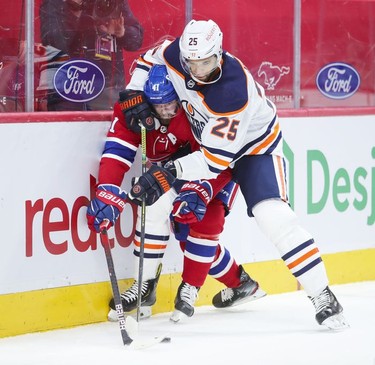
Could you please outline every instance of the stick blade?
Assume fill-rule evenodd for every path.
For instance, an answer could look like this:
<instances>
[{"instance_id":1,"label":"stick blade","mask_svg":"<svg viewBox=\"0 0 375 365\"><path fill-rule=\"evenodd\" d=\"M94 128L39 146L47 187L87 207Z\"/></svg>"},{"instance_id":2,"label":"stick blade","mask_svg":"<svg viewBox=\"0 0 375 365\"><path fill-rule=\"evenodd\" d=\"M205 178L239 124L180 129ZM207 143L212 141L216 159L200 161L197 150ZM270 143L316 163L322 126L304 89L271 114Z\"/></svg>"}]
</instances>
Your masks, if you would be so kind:
<instances>
[{"instance_id":1,"label":"stick blade","mask_svg":"<svg viewBox=\"0 0 375 365\"><path fill-rule=\"evenodd\" d=\"M159 336L151 338L140 338L138 333L139 329L139 324L136 319L131 316L126 316L125 321L125 326L129 336L134 340L129 344L129 348L137 350L145 349L153 346L160 343L167 343L171 342L171 338L167 336Z\"/></svg>"},{"instance_id":2,"label":"stick blade","mask_svg":"<svg viewBox=\"0 0 375 365\"><path fill-rule=\"evenodd\" d=\"M137 321L132 317L128 315L126 316L125 317L125 326L126 330L131 338L137 337L138 335L139 325Z\"/></svg>"},{"instance_id":3,"label":"stick blade","mask_svg":"<svg viewBox=\"0 0 375 365\"><path fill-rule=\"evenodd\" d=\"M147 339L134 339L132 343L131 343L129 347L136 350L140 350L152 347L153 346L160 343L169 343L171 342L171 338L167 336L160 336L156 337Z\"/></svg>"}]
</instances>

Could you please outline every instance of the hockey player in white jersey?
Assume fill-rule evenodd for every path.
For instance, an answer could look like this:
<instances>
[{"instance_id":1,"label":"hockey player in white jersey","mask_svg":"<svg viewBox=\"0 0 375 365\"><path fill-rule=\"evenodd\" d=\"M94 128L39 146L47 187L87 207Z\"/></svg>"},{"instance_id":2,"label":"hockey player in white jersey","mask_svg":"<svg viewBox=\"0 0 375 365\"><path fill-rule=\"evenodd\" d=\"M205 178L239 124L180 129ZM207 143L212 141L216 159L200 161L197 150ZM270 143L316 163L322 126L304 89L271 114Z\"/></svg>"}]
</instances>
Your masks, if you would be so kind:
<instances>
[{"instance_id":1,"label":"hockey player in white jersey","mask_svg":"<svg viewBox=\"0 0 375 365\"><path fill-rule=\"evenodd\" d=\"M178 159L163 168L178 179L193 180L204 178L213 178L226 169L232 167L234 180L239 184L247 205L248 217L254 217L260 229L276 247L288 268L302 286L315 307L317 323L332 329L349 327L342 313L342 307L329 287L325 267L317 246L311 234L301 227L295 214L288 204L285 165L282 149L283 138L278 119L275 105L265 97L264 90L255 80L240 60L222 49L222 33L218 25L212 20L204 21L191 20L187 25L181 37L173 41L166 41L158 47L145 53L138 61L136 70L127 88L141 90L151 64L166 64L169 75L189 119L194 136L201 146L200 150ZM139 180L132 190L133 196L152 195L160 196L164 192L156 190L154 184L150 184L150 177ZM174 207L174 214L182 218L192 212L188 202L176 201Z\"/></svg>"},{"instance_id":2,"label":"hockey player in white jersey","mask_svg":"<svg viewBox=\"0 0 375 365\"><path fill-rule=\"evenodd\" d=\"M156 303L156 291L161 270L161 264L170 236L170 225L174 227L175 238L179 241L184 254L183 263L182 280L175 299L175 310L170 319L175 322L193 315L195 302L198 298L198 293L208 275L227 286L214 296L212 302L215 307L222 308L233 306L263 297L265 293L236 261L229 251L220 241L220 235L224 228L225 218L232 206L239 187L233 182L230 171L225 171L218 179L192 184L180 181L153 205L148 207L145 221L143 277L141 292L141 317L151 316L151 307ZM111 227L117 219L123 207L123 201L127 194L119 187L134 161L141 138L139 122L141 112L145 122L152 111L153 129L146 132L146 153L148 161L153 165L164 164L170 160L199 149L199 144L195 141L185 114L181 111L178 98L172 84L169 80L165 66L155 65L148 74L148 79L144 86L144 92L123 92L114 106L113 121L107 133L107 137L99 167L98 180L95 197L90 203L87 210L88 227L95 232L100 232L100 226L104 219L109 221ZM120 295L124 312L130 312L137 308L138 298L138 276L141 234L141 212L139 208L134 239L134 283ZM170 220L173 200L186 195L199 207L187 222L178 222L178 217ZM111 299L108 319L117 321L117 313L113 299ZM210 195L210 199L204 194L206 190ZM108 199L108 194L117 199ZM136 120L131 116L138 115Z\"/></svg>"}]
</instances>

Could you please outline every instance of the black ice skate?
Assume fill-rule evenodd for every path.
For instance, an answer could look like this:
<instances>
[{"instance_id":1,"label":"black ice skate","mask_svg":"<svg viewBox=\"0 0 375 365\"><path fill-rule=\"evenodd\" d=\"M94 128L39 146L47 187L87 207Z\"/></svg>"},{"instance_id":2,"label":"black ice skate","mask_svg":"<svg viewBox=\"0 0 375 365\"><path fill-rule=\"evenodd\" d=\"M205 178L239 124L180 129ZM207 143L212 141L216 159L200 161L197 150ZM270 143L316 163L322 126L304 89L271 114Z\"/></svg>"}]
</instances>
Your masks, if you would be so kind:
<instances>
[{"instance_id":1,"label":"black ice skate","mask_svg":"<svg viewBox=\"0 0 375 365\"><path fill-rule=\"evenodd\" d=\"M241 272L240 277L241 284L236 288L226 288L222 290L214 296L212 300L212 304L217 308L224 308L234 306L258 299L265 296L267 294L259 286L258 282L252 280L248 274L243 269L242 265L239 266Z\"/></svg>"},{"instance_id":2,"label":"black ice skate","mask_svg":"<svg viewBox=\"0 0 375 365\"><path fill-rule=\"evenodd\" d=\"M198 297L198 292L200 288L198 287L192 286L187 283L183 282L179 286L175 301L175 311L171 314L170 320L176 323L182 319L187 317L191 317L194 313L194 304Z\"/></svg>"},{"instance_id":3,"label":"black ice skate","mask_svg":"<svg viewBox=\"0 0 375 365\"><path fill-rule=\"evenodd\" d=\"M316 310L316 320L319 324L335 330L342 329L349 327L342 313L343 309L339 302L337 300L335 296L327 286L318 296L314 297L309 297L313 304Z\"/></svg>"},{"instance_id":4,"label":"black ice skate","mask_svg":"<svg viewBox=\"0 0 375 365\"><path fill-rule=\"evenodd\" d=\"M161 271L161 265L159 265L155 280L153 279L147 280L142 282L141 293L142 294L141 299L140 318L146 318L150 317L152 313L151 308L156 302L156 292L157 286ZM121 301L123 308L124 313L131 312L137 308L138 292L138 281L134 279L134 281L130 288L129 288L121 294ZM116 321L118 320L113 298L109 302L110 309L108 316L108 321Z\"/></svg>"}]
</instances>

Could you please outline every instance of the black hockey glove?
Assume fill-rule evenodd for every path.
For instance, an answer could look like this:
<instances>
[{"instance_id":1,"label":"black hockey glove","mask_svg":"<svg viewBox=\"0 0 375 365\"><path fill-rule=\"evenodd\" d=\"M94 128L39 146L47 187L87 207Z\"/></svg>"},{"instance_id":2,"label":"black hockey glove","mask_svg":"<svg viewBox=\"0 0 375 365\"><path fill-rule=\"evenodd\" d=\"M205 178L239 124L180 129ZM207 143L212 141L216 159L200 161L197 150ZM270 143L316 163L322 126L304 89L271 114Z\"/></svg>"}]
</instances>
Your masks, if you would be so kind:
<instances>
[{"instance_id":1,"label":"black hockey glove","mask_svg":"<svg viewBox=\"0 0 375 365\"><path fill-rule=\"evenodd\" d=\"M151 109L145 98L143 91L133 90L125 90L119 93L119 105L124 115L127 127L134 132L139 133L141 132L141 125L143 125L146 129L150 131L155 129L155 122L152 113Z\"/></svg>"},{"instance_id":2,"label":"black hockey glove","mask_svg":"<svg viewBox=\"0 0 375 365\"><path fill-rule=\"evenodd\" d=\"M175 179L175 178L171 173L164 169L160 167L153 165L147 172L138 178L134 183L128 195L128 198L138 205L140 205L142 201L142 197L145 196L146 205L148 206L153 204L165 193L170 189Z\"/></svg>"}]
</instances>

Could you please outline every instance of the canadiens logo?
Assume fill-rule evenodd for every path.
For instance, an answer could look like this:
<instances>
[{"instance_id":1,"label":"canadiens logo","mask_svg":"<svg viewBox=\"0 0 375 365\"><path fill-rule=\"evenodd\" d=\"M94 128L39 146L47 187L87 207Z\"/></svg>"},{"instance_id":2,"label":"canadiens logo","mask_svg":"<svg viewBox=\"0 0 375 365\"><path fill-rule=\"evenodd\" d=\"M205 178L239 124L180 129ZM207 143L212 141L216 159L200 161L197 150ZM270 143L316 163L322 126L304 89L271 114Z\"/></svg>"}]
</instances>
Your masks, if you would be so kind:
<instances>
[{"instance_id":1,"label":"canadiens logo","mask_svg":"<svg viewBox=\"0 0 375 365\"><path fill-rule=\"evenodd\" d=\"M284 66L279 67L274 65L270 62L264 61L260 66L258 70L258 76L260 77L264 76L264 81L267 90L273 90L280 80L284 75L289 74L290 70L290 67Z\"/></svg>"},{"instance_id":2,"label":"canadiens logo","mask_svg":"<svg viewBox=\"0 0 375 365\"><path fill-rule=\"evenodd\" d=\"M147 126L148 127L152 127L154 125L154 121L152 117L147 117L145 121L145 122Z\"/></svg>"}]
</instances>

